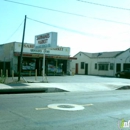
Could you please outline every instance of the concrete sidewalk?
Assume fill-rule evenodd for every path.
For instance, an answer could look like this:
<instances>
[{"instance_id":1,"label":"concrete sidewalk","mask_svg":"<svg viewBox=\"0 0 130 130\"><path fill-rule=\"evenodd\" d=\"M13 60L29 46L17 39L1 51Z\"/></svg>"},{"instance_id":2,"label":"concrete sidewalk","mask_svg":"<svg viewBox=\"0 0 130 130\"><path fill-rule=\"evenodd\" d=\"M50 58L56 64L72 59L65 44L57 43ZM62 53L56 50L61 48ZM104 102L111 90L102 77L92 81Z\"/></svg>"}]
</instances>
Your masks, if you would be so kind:
<instances>
[{"instance_id":1,"label":"concrete sidewalk","mask_svg":"<svg viewBox=\"0 0 130 130\"><path fill-rule=\"evenodd\" d=\"M37 80L34 76L21 78L21 82L14 82L12 81L17 81L18 78L16 77L13 79L9 77L10 78L6 79L6 83L9 83L7 84L0 84L0 92L9 91L24 91L22 92L29 91L55 91L53 90L57 89L57 91L62 91L77 92L81 92L98 91L106 91L115 90L123 86L127 86L130 85L130 80L128 79L122 79L106 77L91 76L81 75L76 75L74 76L48 76L47 79L48 83L43 83L42 80L42 76L37 77Z\"/></svg>"}]
</instances>

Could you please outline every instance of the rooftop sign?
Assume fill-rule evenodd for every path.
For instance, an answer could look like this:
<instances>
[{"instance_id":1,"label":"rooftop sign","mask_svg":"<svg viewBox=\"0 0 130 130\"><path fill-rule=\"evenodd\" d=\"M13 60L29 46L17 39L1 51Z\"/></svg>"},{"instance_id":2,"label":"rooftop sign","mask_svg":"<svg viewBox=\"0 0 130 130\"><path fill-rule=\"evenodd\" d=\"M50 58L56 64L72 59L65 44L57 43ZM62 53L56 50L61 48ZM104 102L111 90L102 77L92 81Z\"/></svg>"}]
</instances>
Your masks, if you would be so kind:
<instances>
[{"instance_id":1,"label":"rooftop sign","mask_svg":"<svg viewBox=\"0 0 130 130\"><path fill-rule=\"evenodd\" d=\"M35 36L35 48L38 49L51 48L55 48L57 45L57 33L55 32L51 32L47 33L38 35Z\"/></svg>"}]
</instances>

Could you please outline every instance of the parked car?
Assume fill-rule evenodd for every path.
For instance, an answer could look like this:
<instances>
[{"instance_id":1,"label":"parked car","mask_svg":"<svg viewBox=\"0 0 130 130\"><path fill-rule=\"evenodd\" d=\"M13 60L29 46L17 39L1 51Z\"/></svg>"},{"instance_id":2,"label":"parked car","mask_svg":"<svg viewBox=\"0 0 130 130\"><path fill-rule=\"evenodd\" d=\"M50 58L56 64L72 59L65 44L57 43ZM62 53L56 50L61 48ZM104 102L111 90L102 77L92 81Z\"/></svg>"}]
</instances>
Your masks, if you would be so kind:
<instances>
[{"instance_id":1,"label":"parked car","mask_svg":"<svg viewBox=\"0 0 130 130\"><path fill-rule=\"evenodd\" d=\"M115 76L119 78L121 77L124 78L130 78L130 69L127 69L116 73Z\"/></svg>"}]
</instances>

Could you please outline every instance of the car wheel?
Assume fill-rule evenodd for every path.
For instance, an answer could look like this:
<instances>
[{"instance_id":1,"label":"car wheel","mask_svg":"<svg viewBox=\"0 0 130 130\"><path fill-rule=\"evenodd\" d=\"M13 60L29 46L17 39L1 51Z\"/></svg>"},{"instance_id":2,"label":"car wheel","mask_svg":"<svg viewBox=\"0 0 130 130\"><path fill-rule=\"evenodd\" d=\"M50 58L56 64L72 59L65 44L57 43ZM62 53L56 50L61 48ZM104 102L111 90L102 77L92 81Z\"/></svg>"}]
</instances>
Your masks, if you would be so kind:
<instances>
[{"instance_id":1,"label":"car wheel","mask_svg":"<svg viewBox=\"0 0 130 130\"><path fill-rule=\"evenodd\" d=\"M117 77L120 78L121 77L120 74L117 74Z\"/></svg>"}]
</instances>

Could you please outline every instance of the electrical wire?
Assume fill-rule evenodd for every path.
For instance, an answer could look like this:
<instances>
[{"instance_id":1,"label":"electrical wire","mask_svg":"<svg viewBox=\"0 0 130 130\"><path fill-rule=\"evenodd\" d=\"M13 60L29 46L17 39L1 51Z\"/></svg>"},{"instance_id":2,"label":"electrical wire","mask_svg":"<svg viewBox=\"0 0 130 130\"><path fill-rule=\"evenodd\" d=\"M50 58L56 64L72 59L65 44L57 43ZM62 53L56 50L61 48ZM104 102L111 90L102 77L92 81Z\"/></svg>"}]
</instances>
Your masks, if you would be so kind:
<instances>
[{"instance_id":1,"label":"electrical wire","mask_svg":"<svg viewBox=\"0 0 130 130\"><path fill-rule=\"evenodd\" d=\"M91 19L98 20L102 21L115 23L127 25L130 25L129 23L122 22L111 20L101 18L91 17L84 15L73 13L63 11L57 10L52 9L39 6L31 5L32 4L27 4L19 2L17 2L10 0L5 0L5 1L14 3L23 5L33 7L47 10L54 11L60 13L64 13L65 14L77 16ZM80 1L81 0L79 0L79 1Z\"/></svg>"},{"instance_id":2,"label":"electrical wire","mask_svg":"<svg viewBox=\"0 0 130 130\"><path fill-rule=\"evenodd\" d=\"M23 23L24 22L23 20L21 24L20 22L20 25L18 27L7 40L6 39L4 43L8 41L8 40L14 36L14 35L19 29Z\"/></svg>"},{"instance_id":3,"label":"electrical wire","mask_svg":"<svg viewBox=\"0 0 130 130\"><path fill-rule=\"evenodd\" d=\"M77 0L77 1L86 3L100 6L104 6L105 7L117 9L130 11L130 9L128 8L119 7L115 6L107 5L96 3L91 2L82 0Z\"/></svg>"},{"instance_id":4,"label":"electrical wire","mask_svg":"<svg viewBox=\"0 0 130 130\"><path fill-rule=\"evenodd\" d=\"M95 34L83 32L71 29L58 26L50 24L40 21L27 17L27 19L37 22L42 24L56 28L60 29L71 32L76 33L83 35L88 35L92 37L104 38L104 39L108 38L108 37Z\"/></svg>"}]
</instances>

